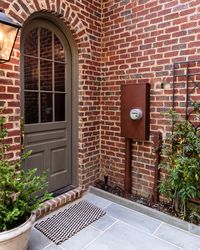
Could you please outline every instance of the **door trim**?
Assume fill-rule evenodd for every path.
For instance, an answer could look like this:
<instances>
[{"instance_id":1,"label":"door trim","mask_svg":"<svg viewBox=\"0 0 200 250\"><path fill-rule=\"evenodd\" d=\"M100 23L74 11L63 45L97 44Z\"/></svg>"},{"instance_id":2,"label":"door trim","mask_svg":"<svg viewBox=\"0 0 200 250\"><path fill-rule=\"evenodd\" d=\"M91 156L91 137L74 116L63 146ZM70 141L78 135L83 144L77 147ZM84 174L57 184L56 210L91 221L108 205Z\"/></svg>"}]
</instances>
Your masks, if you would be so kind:
<instances>
[{"instance_id":1,"label":"door trim","mask_svg":"<svg viewBox=\"0 0 200 250\"><path fill-rule=\"evenodd\" d=\"M62 20L61 20L52 14L43 12L44 13L35 13L30 16L25 22L21 32L21 41L20 39L21 51L23 47L25 37L24 34L25 31L30 22L34 20L42 19L45 21L47 21L58 28L63 34L69 45L71 53L71 61L72 59L71 68L71 124L71 171L72 185L75 187L79 185L78 172L78 89L79 77L78 54L78 49L76 45L76 42L73 36ZM21 72L20 76L21 84L23 81L23 77L22 79L23 74L22 70L23 70L22 64L23 60L23 54L21 53L20 60L21 68L20 66ZM23 103L21 98L21 115L23 110ZM21 96L24 90L23 85L21 85Z\"/></svg>"}]
</instances>

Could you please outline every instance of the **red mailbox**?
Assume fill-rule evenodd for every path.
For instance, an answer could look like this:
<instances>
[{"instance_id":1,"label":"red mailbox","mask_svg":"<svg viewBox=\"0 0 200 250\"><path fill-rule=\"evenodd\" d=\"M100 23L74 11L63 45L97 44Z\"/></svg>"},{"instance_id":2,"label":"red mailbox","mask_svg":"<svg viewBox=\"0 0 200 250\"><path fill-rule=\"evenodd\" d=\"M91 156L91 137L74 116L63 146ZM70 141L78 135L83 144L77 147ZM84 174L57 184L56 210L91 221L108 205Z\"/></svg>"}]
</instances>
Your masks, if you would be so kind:
<instances>
[{"instance_id":1,"label":"red mailbox","mask_svg":"<svg viewBox=\"0 0 200 250\"><path fill-rule=\"evenodd\" d=\"M121 85L121 134L123 137L132 139L138 141L148 140L149 138L150 103L150 84L146 83L147 84L127 84Z\"/></svg>"}]
</instances>

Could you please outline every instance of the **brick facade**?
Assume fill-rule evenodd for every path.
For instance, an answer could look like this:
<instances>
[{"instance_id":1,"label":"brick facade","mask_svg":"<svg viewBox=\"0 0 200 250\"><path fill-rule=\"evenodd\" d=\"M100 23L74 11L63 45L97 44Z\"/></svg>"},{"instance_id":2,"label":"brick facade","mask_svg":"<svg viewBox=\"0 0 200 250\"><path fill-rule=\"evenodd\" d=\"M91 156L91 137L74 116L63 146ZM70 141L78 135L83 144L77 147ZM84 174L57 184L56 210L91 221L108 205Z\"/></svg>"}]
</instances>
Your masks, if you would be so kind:
<instances>
[{"instance_id":1,"label":"brick facade","mask_svg":"<svg viewBox=\"0 0 200 250\"><path fill-rule=\"evenodd\" d=\"M99 177L100 155L100 137L99 133L100 125L100 78L101 32L101 21L99 18L101 15L101 4L96 0L88 2L84 0L78 1L64 1L58 0L54 1L48 0L44 1L36 0L31 1L25 0L14 1L4 0L0 2L0 8L4 10L6 14L23 25L32 13L46 11L50 12L62 20L70 30L75 40L78 49L79 71L78 96L79 94L79 121L77 121L79 129L79 139L78 144L79 164L78 168L79 180L79 185L84 188L95 181ZM0 65L0 78L1 83L0 88L0 100L6 102L5 105L6 108L4 112L8 118L7 126L9 130L9 141L12 145L10 148L10 157L15 158L19 155L20 149L20 135L19 131L20 105L20 55L19 51L20 45L20 33L10 63Z\"/></svg>"},{"instance_id":2,"label":"brick facade","mask_svg":"<svg viewBox=\"0 0 200 250\"><path fill-rule=\"evenodd\" d=\"M151 132L159 130L164 133L169 130L166 119L159 113L172 105L172 91L171 87L172 77L172 66L174 62L200 59L200 7L200 2L196 0L101 0L81 1L71 0L17 0L13 1L7 0L1 0L0 5L10 17L23 24L33 12L48 11L62 19L71 31L77 44L79 59L79 144L79 184L84 188L93 183L106 172L110 177L111 182L123 186L125 146L124 139L120 135L120 84L135 83L149 82L151 86ZM9 142L13 145L10 149L10 158L16 158L19 154L20 142L19 129L20 107L20 55L19 51L20 45L20 34L10 62L0 66L0 103L6 101L6 108L4 112L8 118ZM154 153L151 140L147 142L133 142L132 159L133 190L147 196L152 191L154 167Z\"/></svg>"},{"instance_id":3,"label":"brick facade","mask_svg":"<svg viewBox=\"0 0 200 250\"><path fill-rule=\"evenodd\" d=\"M200 35L200 2L188 0L139 0L135 1L131 0L104 0L102 6L103 19L102 20L102 72L101 95L101 163L102 169L109 168L109 174L113 182L123 185L124 157L124 139L120 137L120 85L122 84L147 82L151 84L151 111L150 128L151 132L159 130L165 134L170 128L165 117L159 113L172 105L172 67L174 62L200 59L199 41ZM154 151L152 145L152 135L149 142L133 142L132 155L132 169L133 191L140 193L147 196L152 192L154 171Z\"/></svg>"}]
</instances>

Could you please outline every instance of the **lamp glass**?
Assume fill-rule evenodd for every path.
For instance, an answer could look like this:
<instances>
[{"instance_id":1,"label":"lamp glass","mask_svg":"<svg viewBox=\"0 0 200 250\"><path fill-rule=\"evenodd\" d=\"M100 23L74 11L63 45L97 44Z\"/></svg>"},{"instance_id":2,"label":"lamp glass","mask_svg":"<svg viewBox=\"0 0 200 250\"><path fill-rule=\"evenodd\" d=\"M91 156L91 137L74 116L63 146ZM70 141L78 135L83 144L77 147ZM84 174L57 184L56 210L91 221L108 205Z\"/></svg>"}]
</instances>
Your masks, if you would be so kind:
<instances>
[{"instance_id":1,"label":"lamp glass","mask_svg":"<svg viewBox=\"0 0 200 250\"><path fill-rule=\"evenodd\" d=\"M0 61L9 61L12 51L17 35L19 29L16 27L10 26L6 24L2 23L0 23Z\"/></svg>"}]
</instances>

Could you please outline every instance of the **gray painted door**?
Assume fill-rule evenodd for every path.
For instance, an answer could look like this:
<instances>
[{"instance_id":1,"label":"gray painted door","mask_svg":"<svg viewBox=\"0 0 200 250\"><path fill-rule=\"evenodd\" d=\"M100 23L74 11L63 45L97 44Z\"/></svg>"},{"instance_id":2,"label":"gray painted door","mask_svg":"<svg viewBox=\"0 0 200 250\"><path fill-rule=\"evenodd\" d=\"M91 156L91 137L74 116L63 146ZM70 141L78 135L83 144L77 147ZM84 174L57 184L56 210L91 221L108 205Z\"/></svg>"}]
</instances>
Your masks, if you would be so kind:
<instances>
[{"instance_id":1,"label":"gray painted door","mask_svg":"<svg viewBox=\"0 0 200 250\"><path fill-rule=\"evenodd\" d=\"M25 169L33 168L37 167L39 173L47 171L49 184L48 190L52 192L63 189L70 185L72 181L71 166L71 55L68 43L62 32L55 26L51 23L45 20L37 20L30 23L23 33L24 37L22 53L23 77L22 102L22 106L24 121L24 130L25 134L24 141L25 151L32 150L32 154L25 164Z\"/></svg>"}]
</instances>

